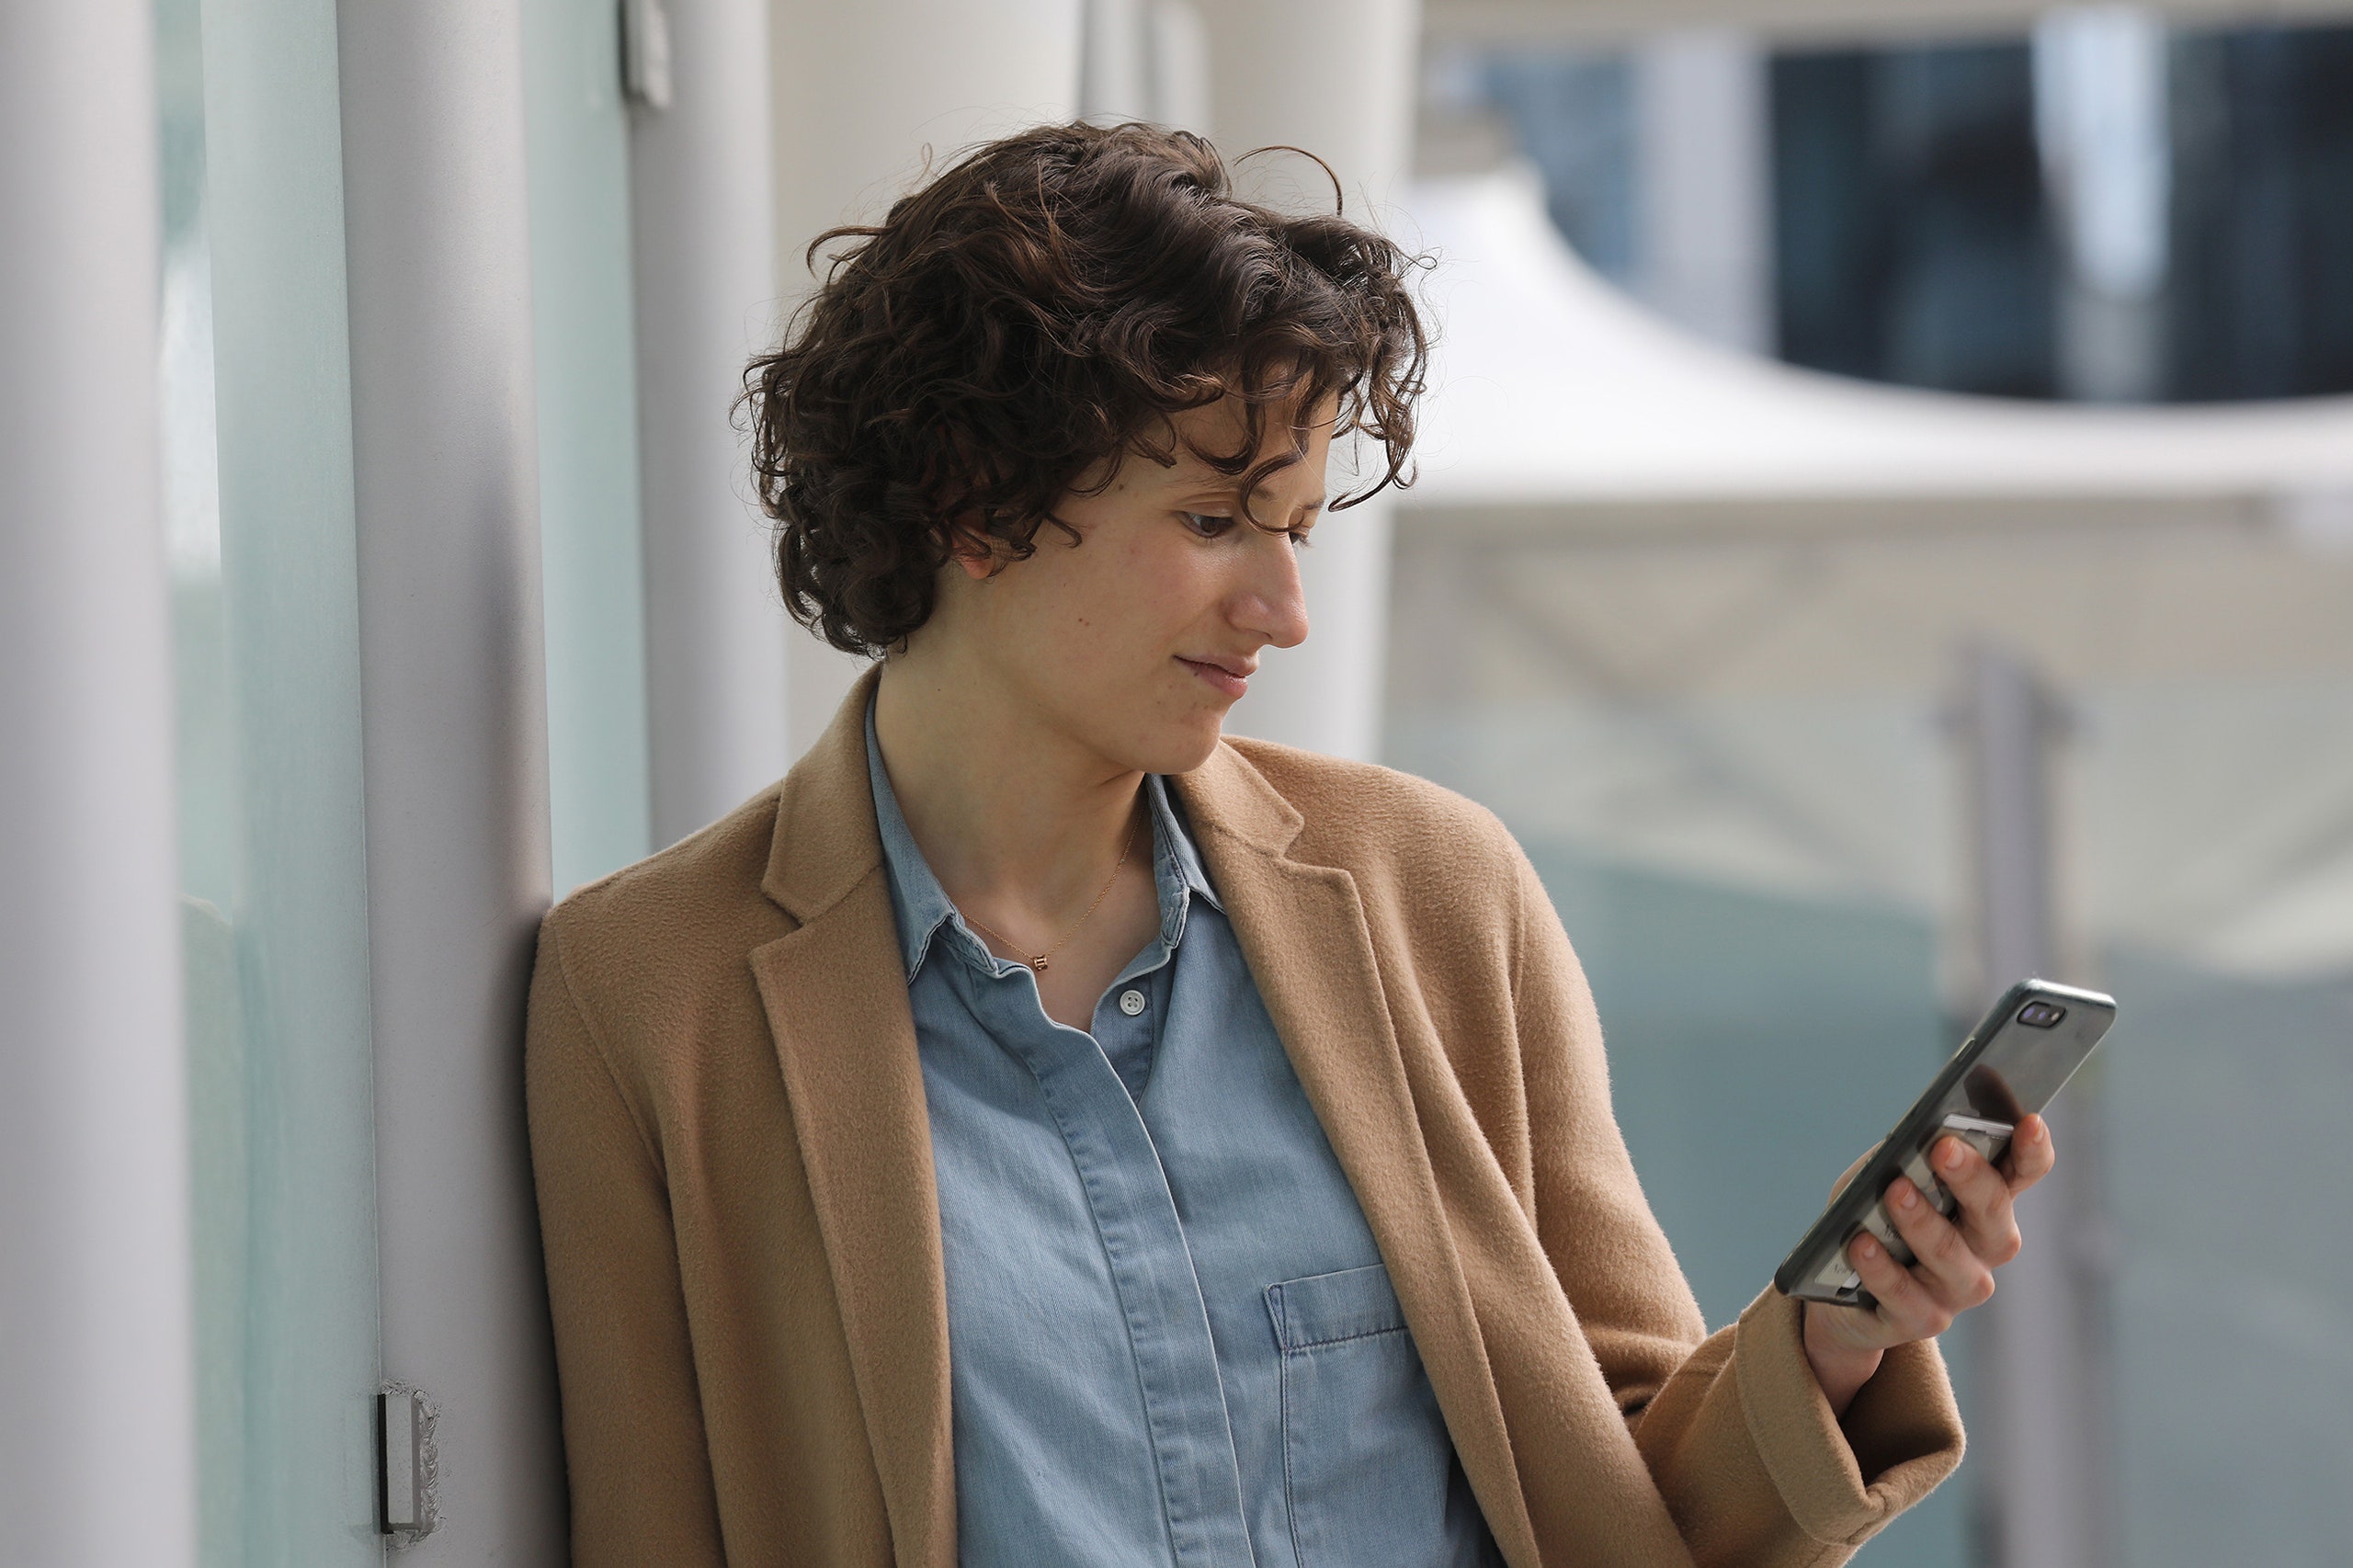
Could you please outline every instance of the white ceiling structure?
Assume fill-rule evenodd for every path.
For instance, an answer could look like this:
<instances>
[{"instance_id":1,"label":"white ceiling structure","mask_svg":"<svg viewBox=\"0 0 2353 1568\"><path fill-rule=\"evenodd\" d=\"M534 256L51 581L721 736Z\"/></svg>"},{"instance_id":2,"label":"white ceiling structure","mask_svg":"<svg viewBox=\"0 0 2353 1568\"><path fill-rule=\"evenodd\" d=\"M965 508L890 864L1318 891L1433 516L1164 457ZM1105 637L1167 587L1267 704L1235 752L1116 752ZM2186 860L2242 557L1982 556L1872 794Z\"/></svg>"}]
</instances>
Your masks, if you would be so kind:
<instances>
[{"instance_id":1,"label":"white ceiling structure","mask_svg":"<svg viewBox=\"0 0 2353 1568\"><path fill-rule=\"evenodd\" d=\"M2334 971L2353 959L2353 397L2210 408L2095 408L1921 392L1823 376L1713 346L1655 315L1585 267L1549 222L1533 174L1510 171L1414 187L1392 232L1438 258L1428 287L1442 336L1400 526L1391 666L1392 748L1398 759L1488 801L1518 826L1643 862L1791 892L1839 891L1949 908L1949 834L1933 712L1950 647L1990 636L2046 673L2084 716L2072 751L2070 899L2089 931L2247 972Z\"/></svg>"},{"instance_id":2,"label":"white ceiling structure","mask_svg":"<svg viewBox=\"0 0 2353 1568\"><path fill-rule=\"evenodd\" d=\"M2271 496L2333 498L2353 494L2353 396L2259 405L2123 409L2029 403L1893 388L1813 373L1711 345L1648 311L1586 267L1549 222L1533 172L1512 170L1413 187L1393 231L1438 260L1428 287L1442 335L1426 409L1415 502L1438 505L1875 498Z\"/></svg>"}]
</instances>

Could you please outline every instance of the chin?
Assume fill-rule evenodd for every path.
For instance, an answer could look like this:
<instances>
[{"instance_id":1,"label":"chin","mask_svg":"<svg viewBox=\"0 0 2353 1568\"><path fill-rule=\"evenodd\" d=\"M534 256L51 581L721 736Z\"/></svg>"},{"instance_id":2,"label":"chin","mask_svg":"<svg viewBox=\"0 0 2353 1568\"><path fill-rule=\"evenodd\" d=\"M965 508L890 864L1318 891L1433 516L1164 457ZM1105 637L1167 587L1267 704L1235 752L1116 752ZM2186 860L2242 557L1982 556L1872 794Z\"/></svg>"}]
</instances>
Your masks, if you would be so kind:
<instances>
[{"instance_id":1,"label":"chin","mask_svg":"<svg viewBox=\"0 0 2353 1568\"><path fill-rule=\"evenodd\" d=\"M1154 733L1140 738L1133 756L1123 760L1140 771L1165 775L1186 774L1200 767L1215 751L1222 736L1223 713L1211 712L1159 726Z\"/></svg>"}]
</instances>

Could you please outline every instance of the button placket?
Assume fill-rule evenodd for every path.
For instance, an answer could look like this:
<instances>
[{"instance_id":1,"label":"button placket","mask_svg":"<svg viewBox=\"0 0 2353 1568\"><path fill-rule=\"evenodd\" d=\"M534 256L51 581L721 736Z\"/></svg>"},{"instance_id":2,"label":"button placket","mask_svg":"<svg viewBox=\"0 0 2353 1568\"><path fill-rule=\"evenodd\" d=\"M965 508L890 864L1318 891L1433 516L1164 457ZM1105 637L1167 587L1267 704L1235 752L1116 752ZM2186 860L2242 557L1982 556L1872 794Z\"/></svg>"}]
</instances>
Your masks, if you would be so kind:
<instances>
[{"instance_id":1,"label":"button placket","mask_svg":"<svg viewBox=\"0 0 2353 1568\"><path fill-rule=\"evenodd\" d=\"M1075 1166L1123 1312L1158 1467L1172 1551L1178 1568L1248 1563L1254 1561L1245 1521L1239 1471L1207 1311L1176 1207L1148 1131L1127 1087L1086 1035L1047 1021L1042 1028L1028 1028L995 995L980 1001L983 1024L995 1023L997 1042L1029 1068Z\"/></svg>"}]
</instances>

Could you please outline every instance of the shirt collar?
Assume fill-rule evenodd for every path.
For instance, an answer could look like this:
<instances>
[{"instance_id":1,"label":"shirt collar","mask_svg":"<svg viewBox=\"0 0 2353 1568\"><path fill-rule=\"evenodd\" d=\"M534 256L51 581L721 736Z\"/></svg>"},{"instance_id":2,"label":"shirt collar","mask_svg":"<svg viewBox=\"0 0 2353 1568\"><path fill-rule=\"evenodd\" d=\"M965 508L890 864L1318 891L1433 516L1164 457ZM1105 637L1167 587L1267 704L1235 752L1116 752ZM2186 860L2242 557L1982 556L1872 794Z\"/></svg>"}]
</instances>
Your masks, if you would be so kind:
<instances>
[{"instance_id":1,"label":"shirt collar","mask_svg":"<svg viewBox=\"0 0 2353 1568\"><path fill-rule=\"evenodd\" d=\"M911 983L918 975L935 937L944 926L949 926L972 954L1001 966L968 927L931 870L904 820L880 751L871 700L865 718L867 760L877 824L907 977ZM1222 907L1162 777L1146 774L1143 788L1153 824L1154 881L1161 918L1160 942L1172 951L1181 939L1191 896L1197 894L1222 912Z\"/></svg>"}]
</instances>

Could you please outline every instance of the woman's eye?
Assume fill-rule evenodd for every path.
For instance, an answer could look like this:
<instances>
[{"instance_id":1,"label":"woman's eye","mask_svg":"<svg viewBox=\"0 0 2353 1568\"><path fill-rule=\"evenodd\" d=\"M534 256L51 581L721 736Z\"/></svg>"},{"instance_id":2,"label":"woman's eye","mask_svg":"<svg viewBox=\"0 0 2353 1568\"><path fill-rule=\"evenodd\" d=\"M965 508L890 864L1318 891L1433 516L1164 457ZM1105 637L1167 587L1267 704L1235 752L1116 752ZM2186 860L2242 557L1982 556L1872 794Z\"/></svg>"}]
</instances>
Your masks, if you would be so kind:
<instances>
[{"instance_id":1,"label":"woman's eye","mask_svg":"<svg viewBox=\"0 0 2353 1568\"><path fill-rule=\"evenodd\" d=\"M1178 514L1188 528L1204 538L1217 538L1233 527L1233 518L1228 515L1205 514L1188 511Z\"/></svg>"}]
</instances>

